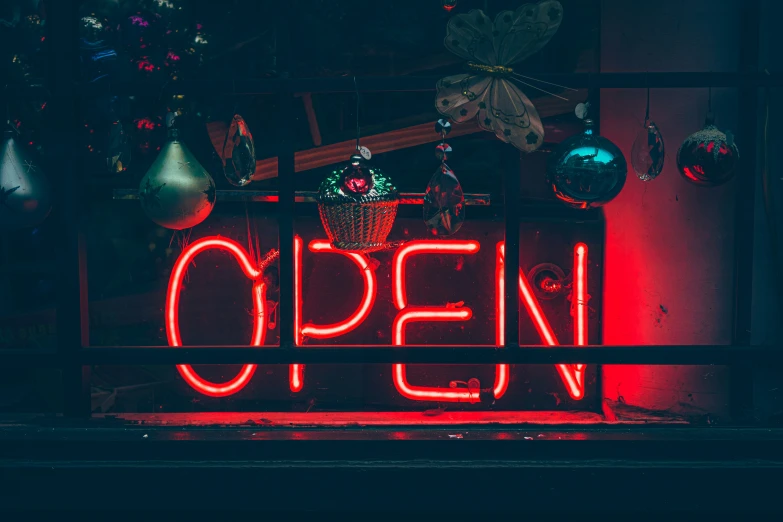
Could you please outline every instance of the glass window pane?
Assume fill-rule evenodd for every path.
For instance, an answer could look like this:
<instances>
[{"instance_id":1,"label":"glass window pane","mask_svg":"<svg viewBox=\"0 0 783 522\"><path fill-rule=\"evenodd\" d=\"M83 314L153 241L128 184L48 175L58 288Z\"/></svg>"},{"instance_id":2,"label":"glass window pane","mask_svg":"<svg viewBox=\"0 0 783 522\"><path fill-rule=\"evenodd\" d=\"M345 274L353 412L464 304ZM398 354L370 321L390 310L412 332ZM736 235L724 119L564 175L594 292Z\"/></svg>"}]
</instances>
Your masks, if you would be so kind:
<instances>
[{"instance_id":1,"label":"glass window pane","mask_svg":"<svg viewBox=\"0 0 783 522\"><path fill-rule=\"evenodd\" d=\"M244 0L227 3L202 0L134 0L121 2L83 1L80 7L80 50L83 80L88 83L107 85L131 81L167 81L205 79L240 79L259 78L278 75L275 3L268 0Z\"/></svg>"},{"instance_id":2,"label":"glass window pane","mask_svg":"<svg viewBox=\"0 0 783 522\"><path fill-rule=\"evenodd\" d=\"M52 183L44 156L49 150L41 138L46 129L49 112L47 108L48 94L43 84L49 70L45 39L46 13L42 4L25 2L5 4L0 11L0 77L4 78L3 118L0 139L0 285L0 350L53 351L56 345L56 289L58 274L55 245L59 233L57 219L49 216L53 201Z\"/></svg>"},{"instance_id":3,"label":"glass window pane","mask_svg":"<svg viewBox=\"0 0 783 522\"><path fill-rule=\"evenodd\" d=\"M274 344L278 342L277 305L279 297L276 256L264 261L263 299L256 300L255 281L241 267L253 265L253 270L278 247L275 191L277 163L269 136L270 122L268 110L276 110L271 96L219 98L167 95L163 97L138 96L97 98L83 113L85 131L81 139L91 197L87 239L87 257L91 324L90 339L91 346L194 344ZM180 288L181 338L172 337L175 323L165 319L176 307L166 307L168 287ZM265 313L270 330L255 328L254 311ZM257 339L255 333L264 333L264 339Z\"/></svg>"},{"instance_id":4,"label":"glass window pane","mask_svg":"<svg viewBox=\"0 0 783 522\"><path fill-rule=\"evenodd\" d=\"M63 412L61 374L60 370L51 368L22 368L3 366L0 370L0 413L7 419L13 420L17 418L14 414L55 414Z\"/></svg>"}]
</instances>

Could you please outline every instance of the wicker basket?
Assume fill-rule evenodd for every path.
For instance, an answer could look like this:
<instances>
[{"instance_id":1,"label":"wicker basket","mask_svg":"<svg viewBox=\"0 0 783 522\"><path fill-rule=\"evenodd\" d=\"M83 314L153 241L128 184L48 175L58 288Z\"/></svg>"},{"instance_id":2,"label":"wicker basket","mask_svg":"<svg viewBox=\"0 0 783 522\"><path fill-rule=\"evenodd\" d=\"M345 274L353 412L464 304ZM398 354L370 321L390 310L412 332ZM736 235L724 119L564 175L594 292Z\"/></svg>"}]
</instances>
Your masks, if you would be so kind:
<instances>
[{"instance_id":1,"label":"wicker basket","mask_svg":"<svg viewBox=\"0 0 783 522\"><path fill-rule=\"evenodd\" d=\"M322 222L328 236L334 247L341 250L367 251L378 250L386 248L386 239L390 232L395 219L399 202L395 194L394 198L387 196L362 197L360 201L347 198L343 201L333 201L329 200L319 202L319 211Z\"/></svg>"},{"instance_id":2,"label":"wicker basket","mask_svg":"<svg viewBox=\"0 0 783 522\"><path fill-rule=\"evenodd\" d=\"M338 182L341 177L342 169L338 169L321 184L318 197L318 206L322 223L332 245L338 250L367 252L384 249L390 247L386 241L396 217L399 201L399 193L380 169L371 169L374 181L374 188L370 193L362 195L346 195L339 187Z\"/></svg>"}]
</instances>

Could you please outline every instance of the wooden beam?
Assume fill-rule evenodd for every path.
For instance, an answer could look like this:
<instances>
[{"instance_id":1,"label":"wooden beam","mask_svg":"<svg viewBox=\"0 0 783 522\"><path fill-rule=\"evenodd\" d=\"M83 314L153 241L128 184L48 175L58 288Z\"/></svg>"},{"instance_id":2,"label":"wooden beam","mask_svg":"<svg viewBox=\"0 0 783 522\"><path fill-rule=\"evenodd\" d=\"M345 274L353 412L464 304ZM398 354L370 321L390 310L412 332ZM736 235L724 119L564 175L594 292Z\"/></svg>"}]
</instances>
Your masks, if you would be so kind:
<instances>
[{"instance_id":1,"label":"wooden beam","mask_svg":"<svg viewBox=\"0 0 783 522\"><path fill-rule=\"evenodd\" d=\"M374 155L439 141L440 137L434 130L435 121L407 127L373 135L362 137L362 144L370 149ZM355 149L355 140L348 140L295 153L295 171L300 172L339 163L347 159ZM542 119L571 113L577 102L586 99L588 90L582 89L572 95L568 102L553 97L535 98L536 107ZM257 161L256 171L252 179L258 181L277 177L277 157ZM209 135L219 155L222 155L222 145L225 138L226 126L220 121L207 124ZM468 122L453 125L449 138L473 134L483 131L474 119Z\"/></svg>"}]
</instances>

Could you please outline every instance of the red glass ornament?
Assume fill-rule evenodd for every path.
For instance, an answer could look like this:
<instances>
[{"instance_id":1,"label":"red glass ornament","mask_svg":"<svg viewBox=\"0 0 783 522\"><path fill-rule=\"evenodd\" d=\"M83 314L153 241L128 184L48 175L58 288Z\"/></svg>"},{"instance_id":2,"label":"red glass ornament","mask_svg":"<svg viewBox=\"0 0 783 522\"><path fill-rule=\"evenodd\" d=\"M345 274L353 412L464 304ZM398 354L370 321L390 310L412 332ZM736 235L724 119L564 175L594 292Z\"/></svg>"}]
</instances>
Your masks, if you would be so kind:
<instances>
[{"instance_id":1,"label":"red glass ornament","mask_svg":"<svg viewBox=\"0 0 783 522\"><path fill-rule=\"evenodd\" d=\"M342 190L348 194L365 194L369 193L373 186L373 178L372 174L366 166L362 157L358 155L351 156L350 164L344 169L341 186Z\"/></svg>"},{"instance_id":2,"label":"red glass ornament","mask_svg":"<svg viewBox=\"0 0 783 522\"><path fill-rule=\"evenodd\" d=\"M457 0L442 0L441 4L443 9L448 12L450 12L456 5L457 4Z\"/></svg>"},{"instance_id":3,"label":"red glass ornament","mask_svg":"<svg viewBox=\"0 0 783 522\"><path fill-rule=\"evenodd\" d=\"M700 186L718 186L732 178L736 170L739 159L739 152L732 138L713 125L707 125L705 128L689 136L683 143L678 151L677 158L677 164L680 172L687 181Z\"/></svg>"}]
</instances>

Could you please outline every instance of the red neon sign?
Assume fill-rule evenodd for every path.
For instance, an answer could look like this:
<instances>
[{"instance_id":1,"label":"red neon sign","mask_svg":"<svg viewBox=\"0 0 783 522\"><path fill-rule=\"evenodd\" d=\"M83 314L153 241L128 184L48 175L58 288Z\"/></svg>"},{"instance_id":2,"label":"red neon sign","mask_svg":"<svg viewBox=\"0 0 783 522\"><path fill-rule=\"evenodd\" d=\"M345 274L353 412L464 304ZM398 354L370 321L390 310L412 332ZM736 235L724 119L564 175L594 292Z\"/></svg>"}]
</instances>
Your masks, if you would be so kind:
<instances>
[{"instance_id":1,"label":"red neon sign","mask_svg":"<svg viewBox=\"0 0 783 522\"><path fill-rule=\"evenodd\" d=\"M405 284L405 267L408 256L419 254L476 254L480 248L478 241L411 241L397 250L392 265L392 300L399 311L392 325L393 345L405 345L405 326L413 322L448 321L468 321L473 317L472 309L465 307L408 306ZM218 237L210 237L193 242L181 254L172 271L166 301L166 327L169 346L182 346L179 328L179 302L183 279L188 266L196 255L210 249L224 250L232 254L247 277L253 281L254 322L251 346L263 346L266 330L265 289L261 271L255 267L246 251L234 241ZM335 250L326 240L311 241L307 247L314 253L332 253L342 255L351 260L359 270L364 286L362 298L356 310L344 320L329 325L302 324L302 262L303 240L297 236L294 241L295 277L294 313L295 343L302 346L305 337L320 339L333 338L354 330L366 320L373 308L378 289L377 278L366 255ZM574 275L572 302L574 318L574 339L576 345L587 345L587 246L580 242L574 249ZM396 389L405 397L414 400L468 402L478 402L480 390L413 386L407 382L405 364L394 364L393 378ZM178 365L178 370L188 384L201 393L216 397L232 395L242 389L249 381L257 365L245 365L235 378L225 383L211 383L198 376L189 365ZM520 269L519 278L520 297L543 342L551 347L559 343L526 278ZM495 342L497 346L504 346L505 311L504 302L505 279L504 244L499 242L496 249L496 276L495 281L496 305ZM572 399L581 399L584 395L584 364L558 364L557 369ZM495 398L499 398L506 392L509 382L509 365L498 364L492 392ZM289 369L290 390L300 392L304 384L304 365L292 364Z\"/></svg>"},{"instance_id":2,"label":"red neon sign","mask_svg":"<svg viewBox=\"0 0 783 522\"><path fill-rule=\"evenodd\" d=\"M224 250L232 254L239 264L244 274L253 281L253 300L254 304L252 346L263 346L266 332L266 309L265 288L261 272L254 266L245 250L237 243L229 239L217 237L199 239L190 244L179 257L173 268L168 287L166 302L166 329L169 346L182 346L179 324L179 304L183 281L188 266L195 256L202 252L212 249ZM244 366L236 378L224 383L216 384L202 378L188 365L177 365L178 371L190 386L208 396L219 397L229 396L241 390L250 380L256 369L256 365L250 364Z\"/></svg>"}]
</instances>

